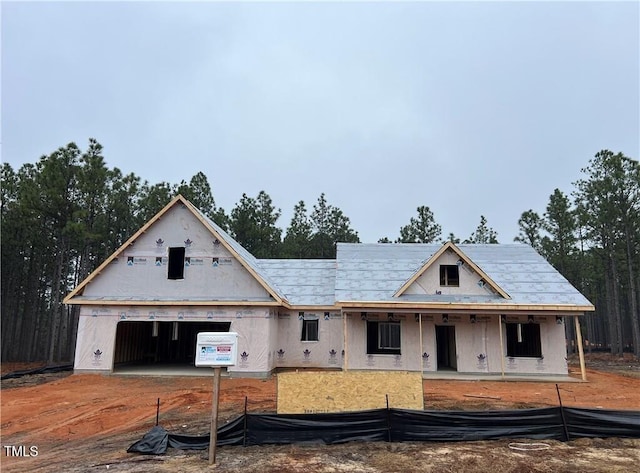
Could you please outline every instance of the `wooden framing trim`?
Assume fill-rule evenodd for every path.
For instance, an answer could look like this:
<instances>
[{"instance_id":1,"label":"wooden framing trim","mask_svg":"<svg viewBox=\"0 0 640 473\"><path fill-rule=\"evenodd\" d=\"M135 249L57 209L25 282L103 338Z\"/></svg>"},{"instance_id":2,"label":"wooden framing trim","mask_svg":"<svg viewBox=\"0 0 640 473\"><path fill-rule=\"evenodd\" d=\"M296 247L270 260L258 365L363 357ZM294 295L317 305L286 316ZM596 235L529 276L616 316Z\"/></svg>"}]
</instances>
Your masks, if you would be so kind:
<instances>
[{"instance_id":1,"label":"wooden framing trim","mask_svg":"<svg viewBox=\"0 0 640 473\"><path fill-rule=\"evenodd\" d=\"M173 300L169 301L155 300L135 301L137 300L76 299L72 299L66 303L76 305L111 305L115 306L130 305L138 305L149 306L153 305L164 306L175 306L182 305L205 306L259 306L280 307L286 310L296 311L333 312L339 312L341 309L337 306L322 306L300 305L281 304L276 301L252 301L240 300L234 301L228 300L224 301L216 300L201 300L197 301L191 300Z\"/></svg>"},{"instance_id":2,"label":"wooden framing trim","mask_svg":"<svg viewBox=\"0 0 640 473\"><path fill-rule=\"evenodd\" d=\"M205 301L183 300L164 301L152 300L145 301L127 300L70 300L67 304L80 305L118 306L256 306L281 307L281 304L274 301Z\"/></svg>"},{"instance_id":3,"label":"wooden framing trim","mask_svg":"<svg viewBox=\"0 0 640 473\"><path fill-rule=\"evenodd\" d=\"M422 267L417 270L393 295L393 297L398 297L404 293L431 265L447 250L445 249L450 248L451 242L447 242L442 246L424 263Z\"/></svg>"},{"instance_id":4,"label":"wooden framing trim","mask_svg":"<svg viewBox=\"0 0 640 473\"><path fill-rule=\"evenodd\" d=\"M505 355L503 335L502 319L502 315L498 315L499 331L500 350L501 372L501 379L504 380L505 376Z\"/></svg>"},{"instance_id":5,"label":"wooden framing trim","mask_svg":"<svg viewBox=\"0 0 640 473\"><path fill-rule=\"evenodd\" d=\"M63 304L87 304L73 299L81 294L83 290L98 274L127 248L132 245L139 236L143 234L170 209L179 202L185 206L209 231L240 263L252 276L269 294L275 300L276 304L267 304L270 305L282 305L290 309L290 303L283 298L272 288L264 280L233 248L225 239L221 237L218 233L192 204L180 194L175 197L162 209L153 217L147 222L110 256L95 270L63 299ZM113 305L120 305L117 301L113 301Z\"/></svg>"},{"instance_id":6,"label":"wooden framing trim","mask_svg":"<svg viewBox=\"0 0 640 473\"><path fill-rule=\"evenodd\" d=\"M436 312L441 311L447 312L448 311L490 311L495 313L514 312L522 312L524 311L535 312L547 311L551 315L556 312L566 312L575 315L585 315L583 314L573 314L576 312L588 312L596 310L593 305L585 305L533 304L524 304L460 303L419 302L409 301L337 301L337 305L342 308L351 310L356 309L378 309L384 311L388 309L398 309Z\"/></svg>"},{"instance_id":7,"label":"wooden framing trim","mask_svg":"<svg viewBox=\"0 0 640 473\"><path fill-rule=\"evenodd\" d=\"M449 241L445 243L442 247L431 256L428 261L405 282L393 295L393 297L399 297L421 276L425 273L427 269L431 267L439 258L443 254L449 249L456 253L461 260L475 271L490 287L504 298L507 299L511 299L510 295L507 293L496 283L470 259L453 243Z\"/></svg>"},{"instance_id":8,"label":"wooden framing trim","mask_svg":"<svg viewBox=\"0 0 640 473\"><path fill-rule=\"evenodd\" d=\"M422 313L416 313L419 319L419 336L420 344L419 357L421 368L421 373L424 372L424 359L422 356L424 348L423 345L424 342L423 337L422 315Z\"/></svg>"},{"instance_id":9,"label":"wooden framing trim","mask_svg":"<svg viewBox=\"0 0 640 473\"><path fill-rule=\"evenodd\" d=\"M216 231L202 215L198 209L180 195L178 196L186 207L189 208L194 215L221 243L240 263L277 302L283 305L288 304L288 301L279 295L244 259L223 237Z\"/></svg>"},{"instance_id":10,"label":"wooden framing trim","mask_svg":"<svg viewBox=\"0 0 640 473\"><path fill-rule=\"evenodd\" d=\"M288 310L297 311L318 311L316 312L323 311L336 312L340 311L340 306L324 306L302 305L289 305L284 305L282 306Z\"/></svg>"},{"instance_id":11,"label":"wooden framing trim","mask_svg":"<svg viewBox=\"0 0 640 473\"><path fill-rule=\"evenodd\" d=\"M575 331L576 335L580 364L581 372L581 376L583 381L587 381L585 360L584 355L582 335L580 323L578 317L574 317Z\"/></svg>"},{"instance_id":12,"label":"wooden framing trim","mask_svg":"<svg viewBox=\"0 0 640 473\"><path fill-rule=\"evenodd\" d=\"M343 347L344 351L343 366L343 371L348 371L348 342L347 319L347 313L342 311L343 325Z\"/></svg>"}]
</instances>

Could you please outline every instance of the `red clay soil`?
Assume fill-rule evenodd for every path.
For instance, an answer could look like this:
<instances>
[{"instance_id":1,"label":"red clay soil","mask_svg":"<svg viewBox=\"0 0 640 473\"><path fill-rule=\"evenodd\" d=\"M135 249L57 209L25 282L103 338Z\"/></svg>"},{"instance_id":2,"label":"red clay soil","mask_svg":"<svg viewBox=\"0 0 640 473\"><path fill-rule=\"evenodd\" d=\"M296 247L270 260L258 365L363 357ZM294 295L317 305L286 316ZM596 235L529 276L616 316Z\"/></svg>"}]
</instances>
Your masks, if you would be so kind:
<instances>
[{"instance_id":1,"label":"red clay soil","mask_svg":"<svg viewBox=\"0 0 640 473\"><path fill-rule=\"evenodd\" d=\"M202 426L201 418L208 418L211 410L212 377L152 377L110 376L91 374L59 374L38 375L50 381L30 386L23 385L31 381L23 378L3 381L1 405L1 426L2 437L17 435L44 440L66 440L144 429L155 424L157 401L160 397L160 420L179 430L188 430L189 424ZM517 382L424 380L425 409L501 409L558 406L558 396L555 384L546 382ZM588 382L559 383L561 397L564 406L640 410L640 379L632 376L640 374L637 370L621 374L588 369ZM243 412L245 397L248 397L248 412L274 412L276 407L276 375L266 380L222 378L220 396L220 415L227 420Z\"/></svg>"},{"instance_id":2,"label":"red clay soil","mask_svg":"<svg viewBox=\"0 0 640 473\"><path fill-rule=\"evenodd\" d=\"M212 377L138 377L110 375L56 373L45 375L34 375L2 382L0 431L3 445L59 445L77 442L98 442L103 438L118 436L124 442L138 439L155 424L157 401L160 397L160 423L171 432L198 435L208 432L212 394ZM503 409L557 406L558 398L555 383L530 382L450 381L424 380L425 409ZM567 406L640 410L640 363L633 358L617 359L595 357L589 362L599 369L588 368L588 383L574 382L559 383L563 404ZM222 378L220 394L220 418L221 424L242 413L247 396L249 412L276 412L276 375L266 380ZM2 453L3 466L11 466L13 460ZM3 372L21 367L3 365ZM572 364L573 376L579 370Z\"/></svg>"},{"instance_id":3,"label":"red clay soil","mask_svg":"<svg viewBox=\"0 0 640 473\"><path fill-rule=\"evenodd\" d=\"M3 382L1 428L3 437L16 435L44 441L81 439L140 429L146 430L155 424L158 397L160 400L160 420L170 428L173 421L180 422L173 430L183 430L182 425L200 421L210 415L212 394L212 377L139 377L107 376L92 374L74 374L38 385L13 388L6 388ZM250 405L252 409L275 410L275 378L264 381L252 379L222 379L221 383L220 404L221 414L227 419L243 412L245 395L251 400Z\"/></svg>"}]
</instances>

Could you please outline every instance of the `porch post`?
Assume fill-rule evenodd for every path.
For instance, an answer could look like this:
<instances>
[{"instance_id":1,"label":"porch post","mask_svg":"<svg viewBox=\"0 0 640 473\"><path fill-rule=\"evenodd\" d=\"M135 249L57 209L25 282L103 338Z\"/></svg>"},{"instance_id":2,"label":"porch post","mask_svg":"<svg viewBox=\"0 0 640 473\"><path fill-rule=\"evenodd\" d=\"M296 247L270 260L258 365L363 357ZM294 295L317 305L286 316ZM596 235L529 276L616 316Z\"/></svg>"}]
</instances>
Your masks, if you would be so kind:
<instances>
[{"instance_id":1,"label":"porch post","mask_svg":"<svg viewBox=\"0 0 640 473\"><path fill-rule=\"evenodd\" d=\"M422 354L423 352L423 340L422 319L422 313L418 313L419 321L419 334L420 344L419 357L421 369L420 371L423 372L424 370Z\"/></svg>"},{"instance_id":2,"label":"porch post","mask_svg":"<svg viewBox=\"0 0 640 473\"><path fill-rule=\"evenodd\" d=\"M505 375L505 359L504 346L502 326L502 315L498 314L499 330L500 350L501 372L501 377L504 381Z\"/></svg>"},{"instance_id":3,"label":"porch post","mask_svg":"<svg viewBox=\"0 0 640 473\"><path fill-rule=\"evenodd\" d=\"M586 373L586 369L584 356L583 345L581 330L579 319L577 315L573 316L575 325L575 329L579 355L581 374L583 381L587 381Z\"/></svg>"},{"instance_id":4,"label":"porch post","mask_svg":"<svg viewBox=\"0 0 640 473\"><path fill-rule=\"evenodd\" d=\"M343 370L346 371L348 370L348 349L347 326L347 313L343 311L342 313L343 323L343 348L344 352L343 363Z\"/></svg>"}]
</instances>

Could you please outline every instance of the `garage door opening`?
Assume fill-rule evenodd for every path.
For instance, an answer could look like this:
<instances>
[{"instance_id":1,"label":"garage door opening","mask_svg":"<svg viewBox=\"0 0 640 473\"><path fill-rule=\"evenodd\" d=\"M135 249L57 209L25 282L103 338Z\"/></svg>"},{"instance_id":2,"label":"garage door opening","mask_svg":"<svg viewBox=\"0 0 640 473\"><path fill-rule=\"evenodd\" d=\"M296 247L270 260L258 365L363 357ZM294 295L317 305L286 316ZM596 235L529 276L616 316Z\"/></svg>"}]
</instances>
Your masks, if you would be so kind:
<instances>
[{"instance_id":1,"label":"garage door opening","mask_svg":"<svg viewBox=\"0 0 640 473\"><path fill-rule=\"evenodd\" d=\"M123 321L118 323L116 337L114 360L114 370L125 367L138 366L146 366L150 368L170 365L175 366L194 367L197 333L202 332L229 332L231 322L205 322Z\"/></svg>"}]
</instances>

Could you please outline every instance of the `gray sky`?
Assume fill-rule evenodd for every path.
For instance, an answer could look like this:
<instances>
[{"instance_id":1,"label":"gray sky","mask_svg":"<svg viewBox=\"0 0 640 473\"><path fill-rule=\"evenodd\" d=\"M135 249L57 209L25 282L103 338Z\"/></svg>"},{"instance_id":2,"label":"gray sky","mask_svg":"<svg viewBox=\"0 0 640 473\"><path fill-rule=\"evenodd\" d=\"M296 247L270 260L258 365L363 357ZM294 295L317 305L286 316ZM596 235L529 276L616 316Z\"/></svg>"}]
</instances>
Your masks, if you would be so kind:
<instances>
[{"instance_id":1,"label":"gray sky","mask_svg":"<svg viewBox=\"0 0 640 473\"><path fill-rule=\"evenodd\" d=\"M518 232L517 219L530 208L542 214L555 187L569 194L589 159L603 147L639 159L640 10L638 2L522 2L301 3L95 3L11 3L2 1L2 160L17 168L74 140L84 151L90 136L102 143L108 167L134 173L150 183L187 181L200 170L207 175L217 204L230 211L244 192L253 197L264 189L283 212L278 224L285 231L297 201L304 200L309 210L323 191L329 203L342 209L365 243L386 236L394 240L420 204L429 206L446 234L468 238L484 214L502 242L511 242Z\"/></svg>"}]
</instances>

